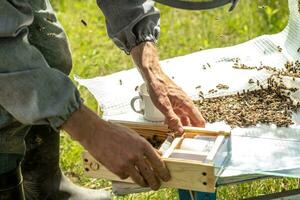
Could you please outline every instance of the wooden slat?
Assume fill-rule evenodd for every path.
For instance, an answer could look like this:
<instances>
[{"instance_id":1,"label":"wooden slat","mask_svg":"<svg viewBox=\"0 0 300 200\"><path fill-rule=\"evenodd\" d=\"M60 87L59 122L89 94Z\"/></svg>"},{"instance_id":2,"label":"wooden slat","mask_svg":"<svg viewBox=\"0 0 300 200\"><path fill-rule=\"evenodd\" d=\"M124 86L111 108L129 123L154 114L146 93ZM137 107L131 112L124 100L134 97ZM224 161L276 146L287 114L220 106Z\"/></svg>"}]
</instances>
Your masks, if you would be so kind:
<instances>
[{"instance_id":1,"label":"wooden slat","mask_svg":"<svg viewBox=\"0 0 300 200\"><path fill-rule=\"evenodd\" d=\"M185 189L201 191L210 192L215 192L215 184L214 169L212 165L207 164L203 164L196 161L183 160L177 159L168 158L163 160L165 161L166 165L169 170L172 177L170 181L166 182L162 182L162 187L169 187ZM85 161L84 166L86 170L86 174L91 177L123 182L132 183L134 182L130 178L122 180L117 176L108 170L94 159L89 153L85 152L83 156Z\"/></svg>"},{"instance_id":2,"label":"wooden slat","mask_svg":"<svg viewBox=\"0 0 300 200\"><path fill-rule=\"evenodd\" d=\"M199 164L199 162L195 161L196 162L191 161L174 159L170 158L169 158L165 160L165 161L168 168L172 177L170 181L163 184L164 186L169 187L184 189L194 190L198 191L213 192L215 191L215 182L216 182L214 174L214 167L211 165L207 165Z\"/></svg>"},{"instance_id":3,"label":"wooden slat","mask_svg":"<svg viewBox=\"0 0 300 200\"><path fill-rule=\"evenodd\" d=\"M169 157L170 158L178 158L188 160L194 160L204 162L207 156L208 155L204 153L200 153L192 151L187 150L175 149L171 154Z\"/></svg>"},{"instance_id":4,"label":"wooden slat","mask_svg":"<svg viewBox=\"0 0 300 200\"><path fill-rule=\"evenodd\" d=\"M126 126L130 128L137 129L142 129L154 131L166 132L170 132L170 130L167 125L162 124L158 123L144 123L140 122L124 121L114 120L110 120L111 122L120 124Z\"/></svg>"},{"instance_id":5,"label":"wooden slat","mask_svg":"<svg viewBox=\"0 0 300 200\"><path fill-rule=\"evenodd\" d=\"M211 151L209 153L206 159L210 162L214 162L212 161L214 160L217 153L221 147L221 146L224 142L225 138L224 136L218 136Z\"/></svg>"},{"instance_id":6,"label":"wooden slat","mask_svg":"<svg viewBox=\"0 0 300 200\"><path fill-rule=\"evenodd\" d=\"M123 125L136 131L143 134L143 133L147 135L154 135L163 136L167 133L169 133L173 132L173 131L169 129L167 125L162 124L158 123L145 123L137 122L125 121L111 120L111 122L117 123ZM211 129L194 127L184 126L183 128L186 134L187 133L195 133L199 135L207 135L216 136L220 135L229 136L230 132L223 131L219 130L213 130ZM180 136L180 134L175 132L175 136Z\"/></svg>"},{"instance_id":7,"label":"wooden slat","mask_svg":"<svg viewBox=\"0 0 300 200\"><path fill-rule=\"evenodd\" d=\"M166 151L166 152L163 153L162 157L164 158L168 158L174 150L176 148L180 145L183 139L184 138L175 138L171 145Z\"/></svg>"},{"instance_id":8,"label":"wooden slat","mask_svg":"<svg viewBox=\"0 0 300 200\"><path fill-rule=\"evenodd\" d=\"M191 127L185 127L187 126L183 127L185 133L187 134L191 133L191 134L212 136L217 136L221 135L228 136L230 135L230 132L222 131L218 130L214 130L205 128Z\"/></svg>"}]
</instances>

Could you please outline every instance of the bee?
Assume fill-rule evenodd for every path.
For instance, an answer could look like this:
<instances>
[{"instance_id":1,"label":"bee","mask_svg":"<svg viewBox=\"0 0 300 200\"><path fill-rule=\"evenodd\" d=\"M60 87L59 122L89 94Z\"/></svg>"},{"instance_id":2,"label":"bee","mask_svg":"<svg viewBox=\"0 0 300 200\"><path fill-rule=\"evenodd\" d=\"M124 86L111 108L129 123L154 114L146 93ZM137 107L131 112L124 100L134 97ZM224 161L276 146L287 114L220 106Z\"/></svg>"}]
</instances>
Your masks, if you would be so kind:
<instances>
[{"instance_id":1,"label":"bee","mask_svg":"<svg viewBox=\"0 0 300 200\"><path fill-rule=\"evenodd\" d=\"M226 90L230 88L228 87L230 86L222 84L218 84L216 87L218 88L216 89L222 90L222 89Z\"/></svg>"},{"instance_id":2,"label":"bee","mask_svg":"<svg viewBox=\"0 0 300 200\"><path fill-rule=\"evenodd\" d=\"M201 89L201 85L197 86L196 85L195 89Z\"/></svg>"},{"instance_id":3,"label":"bee","mask_svg":"<svg viewBox=\"0 0 300 200\"><path fill-rule=\"evenodd\" d=\"M87 26L87 22L85 20L81 19L81 23L85 26Z\"/></svg>"},{"instance_id":4,"label":"bee","mask_svg":"<svg viewBox=\"0 0 300 200\"><path fill-rule=\"evenodd\" d=\"M139 87L140 86L136 86L135 89L135 91L137 91Z\"/></svg>"},{"instance_id":5,"label":"bee","mask_svg":"<svg viewBox=\"0 0 300 200\"><path fill-rule=\"evenodd\" d=\"M212 89L208 91L208 93L213 94L217 92L217 90L213 89Z\"/></svg>"}]
</instances>

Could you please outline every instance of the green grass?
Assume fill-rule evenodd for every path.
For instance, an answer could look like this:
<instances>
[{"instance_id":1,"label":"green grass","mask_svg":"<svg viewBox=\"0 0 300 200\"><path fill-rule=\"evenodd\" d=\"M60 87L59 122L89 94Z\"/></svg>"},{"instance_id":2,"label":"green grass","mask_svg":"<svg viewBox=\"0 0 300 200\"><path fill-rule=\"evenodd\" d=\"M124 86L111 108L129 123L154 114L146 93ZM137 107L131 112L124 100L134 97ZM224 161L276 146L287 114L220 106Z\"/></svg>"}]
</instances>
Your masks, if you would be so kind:
<instances>
[{"instance_id":1,"label":"green grass","mask_svg":"<svg viewBox=\"0 0 300 200\"><path fill-rule=\"evenodd\" d=\"M227 12L228 7L207 11L185 11L174 9L159 5L158 6L161 11L161 36L158 45L161 59L168 58L191 53L197 51L211 48L228 46L240 43L263 34L269 34L279 32L285 27L288 17L288 13L287 0L264 0L256 1L246 0L241 2L232 14ZM64 26L69 37L73 55L74 66L71 77L75 74L85 78L109 74L126 69L131 68L133 64L129 56L118 50L106 34L105 23L104 17L96 5L95 0L51 0L61 22ZM92 188L97 188L110 187L110 183L106 181L93 179L83 176L83 168L81 158L81 153L83 150L78 143L72 141L66 134L62 134L61 147L61 165L66 174L70 176L74 181L82 185ZM218 188L218 199L239 199L252 196L299 187L298 180L292 179L269 179L253 182L227 186ZM163 189L156 192L152 192L126 196L117 199L178 199L176 189ZM81 94L90 108L96 110L97 106L95 101L86 89L80 88ZM87 22L87 26L82 25L81 19Z\"/></svg>"}]
</instances>

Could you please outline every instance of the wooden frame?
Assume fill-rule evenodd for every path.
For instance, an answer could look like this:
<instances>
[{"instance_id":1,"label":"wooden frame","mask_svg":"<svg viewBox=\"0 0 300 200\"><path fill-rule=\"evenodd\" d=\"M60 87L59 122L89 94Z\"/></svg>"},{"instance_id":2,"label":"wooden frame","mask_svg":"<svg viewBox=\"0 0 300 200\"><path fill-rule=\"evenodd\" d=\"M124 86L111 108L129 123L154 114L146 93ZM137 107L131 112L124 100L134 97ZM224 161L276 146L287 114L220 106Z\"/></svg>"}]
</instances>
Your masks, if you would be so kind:
<instances>
[{"instance_id":1,"label":"wooden frame","mask_svg":"<svg viewBox=\"0 0 300 200\"><path fill-rule=\"evenodd\" d=\"M215 184L217 179L214 164L215 157L222 146L228 138L226 137L229 133L223 134L226 132L214 131L205 129L185 128L185 133L183 136L175 138L168 150L164 152L162 159L165 161L166 165L170 172L172 179L167 182L162 182L162 187L169 187L206 192L215 192ZM200 155L196 152L191 152L180 150L180 145L185 138L192 138L197 135L211 136L215 138L215 142L210 152L206 155L201 155L205 157L205 162L193 159L179 158L173 157L170 155L190 154L191 157L196 157ZM93 158L88 152L84 152L83 156L84 162L85 174L94 178L98 178L127 183L135 183L130 178L123 180L111 172ZM153 133L165 133L159 136L166 138L168 130L164 126L163 129L154 125L153 128ZM146 126L135 124L136 127L127 126L135 130L145 130ZM138 131L139 134L144 137L149 137L149 131L143 132L145 131ZM152 129L150 128L147 127L147 131Z\"/></svg>"}]
</instances>

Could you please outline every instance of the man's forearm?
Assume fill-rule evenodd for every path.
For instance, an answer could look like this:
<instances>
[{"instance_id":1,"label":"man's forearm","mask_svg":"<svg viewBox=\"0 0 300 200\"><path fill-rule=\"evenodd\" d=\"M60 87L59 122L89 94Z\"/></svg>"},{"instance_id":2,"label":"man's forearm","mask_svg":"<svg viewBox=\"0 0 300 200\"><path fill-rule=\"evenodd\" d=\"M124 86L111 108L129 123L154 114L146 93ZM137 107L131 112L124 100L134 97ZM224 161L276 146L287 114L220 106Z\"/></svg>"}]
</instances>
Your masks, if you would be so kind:
<instances>
[{"instance_id":1,"label":"man's forearm","mask_svg":"<svg viewBox=\"0 0 300 200\"><path fill-rule=\"evenodd\" d=\"M87 139L89 138L88 134L95 132L96 126L95 119L99 117L98 116L84 105L82 105L78 110L74 112L68 120L62 125L62 129L66 131L72 138L73 139L80 142L81 143L85 146L86 140Z\"/></svg>"},{"instance_id":2,"label":"man's forearm","mask_svg":"<svg viewBox=\"0 0 300 200\"><path fill-rule=\"evenodd\" d=\"M195 126L204 127L205 121L199 111L195 106L192 101L183 90L179 87L165 74L161 68L159 63L159 59L156 47L154 43L150 42L144 42L133 48L131 52L132 57L145 81L148 87L148 91L154 104L165 116L165 121L171 129L183 133L182 125L187 126Z\"/></svg>"},{"instance_id":3,"label":"man's forearm","mask_svg":"<svg viewBox=\"0 0 300 200\"><path fill-rule=\"evenodd\" d=\"M162 70L159 63L159 59L157 49L154 43L152 42L144 42L137 46L132 49L131 54L131 55L141 74L146 83L151 83L157 81L163 82L165 81L167 77L166 76Z\"/></svg>"}]
</instances>

